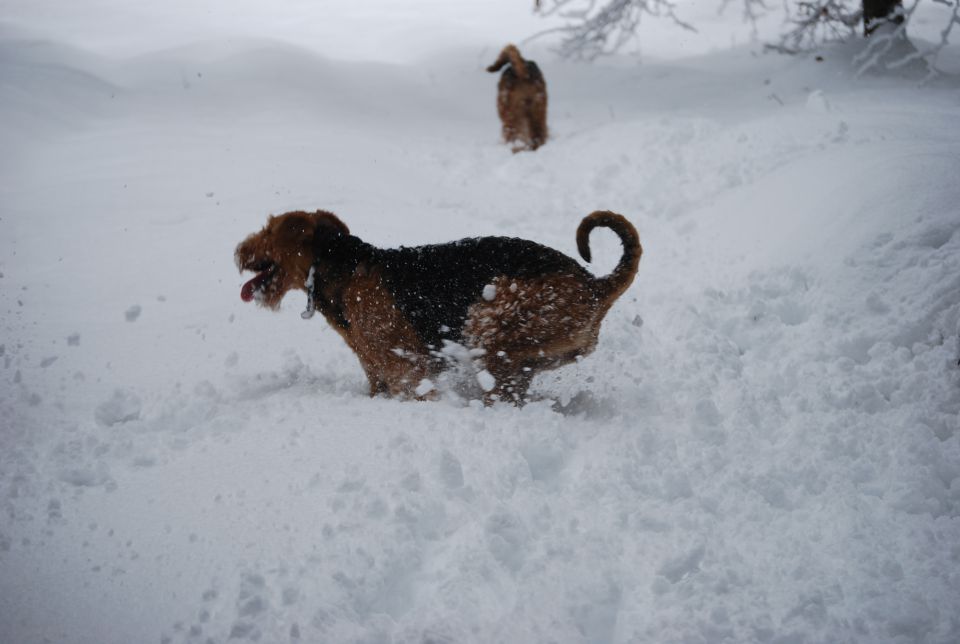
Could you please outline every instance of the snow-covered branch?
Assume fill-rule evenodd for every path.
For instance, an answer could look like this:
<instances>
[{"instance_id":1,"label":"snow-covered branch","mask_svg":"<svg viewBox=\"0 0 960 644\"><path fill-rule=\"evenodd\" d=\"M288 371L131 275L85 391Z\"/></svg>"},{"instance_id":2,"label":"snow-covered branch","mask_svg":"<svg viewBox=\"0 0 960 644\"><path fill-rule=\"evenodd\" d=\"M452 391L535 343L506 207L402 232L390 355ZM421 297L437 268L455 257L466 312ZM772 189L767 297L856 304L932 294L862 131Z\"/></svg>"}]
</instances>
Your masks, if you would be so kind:
<instances>
[{"instance_id":1,"label":"snow-covered branch","mask_svg":"<svg viewBox=\"0 0 960 644\"><path fill-rule=\"evenodd\" d=\"M857 25L861 22L863 13L861 8L851 6L847 0L804 0L785 5L789 17L788 22L791 26L781 37L776 49L786 52L797 52L812 49L827 42L843 40L856 33Z\"/></svg>"},{"instance_id":2,"label":"snow-covered branch","mask_svg":"<svg viewBox=\"0 0 960 644\"><path fill-rule=\"evenodd\" d=\"M924 64L931 70L939 53L949 42L960 22L960 0L925 0L952 8L949 17L940 33L940 41L918 50L907 38L906 31L921 0L913 0L909 7L902 6L898 0L783 0L786 28L776 42L768 44L768 48L790 54L813 50L827 43L846 40L856 36L861 28L867 37L865 49L855 61L860 72L875 68L895 69ZM536 0L535 8L543 17L562 18L563 24L535 35L561 34L557 50L562 57L592 60L618 51L635 36L641 21L645 16L664 18L685 30L696 31L694 26L680 17L675 2L668 0ZM744 20L754 25L769 9L764 0L719 0L721 12L735 2L742 2Z\"/></svg>"},{"instance_id":3,"label":"snow-covered branch","mask_svg":"<svg viewBox=\"0 0 960 644\"><path fill-rule=\"evenodd\" d=\"M544 0L538 5L543 16L560 16L566 21L564 25L542 32L536 36L559 32L563 36L557 50L564 57L592 60L600 56L612 54L617 51L634 36L643 16L662 17L687 30L696 31L694 27L679 17L674 3L669 0L609 0L602 2L595 0ZM753 2L760 0L747 0Z\"/></svg>"},{"instance_id":4,"label":"snow-covered branch","mask_svg":"<svg viewBox=\"0 0 960 644\"><path fill-rule=\"evenodd\" d=\"M924 48L919 48L906 38L906 27L915 11L920 0L914 0L913 6L904 11L904 22L886 33L881 33L872 38L865 49L855 60L860 74L872 69L879 68L901 70L914 65L926 71L926 82L939 74L936 68L936 61L943 48L947 46L954 27L960 23L960 0L949 2L937 1L952 7L950 18L940 33L940 40Z\"/></svg>"}]
</instances>

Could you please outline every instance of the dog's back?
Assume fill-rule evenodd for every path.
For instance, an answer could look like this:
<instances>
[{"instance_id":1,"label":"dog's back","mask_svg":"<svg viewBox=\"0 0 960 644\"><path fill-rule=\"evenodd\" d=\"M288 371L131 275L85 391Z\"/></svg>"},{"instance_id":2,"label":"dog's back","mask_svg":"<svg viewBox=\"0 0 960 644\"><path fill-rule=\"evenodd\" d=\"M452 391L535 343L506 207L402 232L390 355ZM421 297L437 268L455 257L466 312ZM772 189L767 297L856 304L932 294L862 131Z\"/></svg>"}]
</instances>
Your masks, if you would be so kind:
<instances>
[{"instance_id":1,"label":"dog's back","mask_svg":"<svg viewBox=\"0 0 960 644\"><path fill-rule=\"evenodd\" d=\"M579 252L587 262L591 259L588 238L595 227L609 228L620 237L624 251L616 268L608 276L596 277L571 258L556 250L528 240L506 237L470 238L451 243L394 249L376 249L370 263L382 265L382 276L398 307L427 345L439 350L445 341L463 342L463 328L469 317L468 309L477 303L478 294L486 293L492 301L498 294L488 286L499 284L511 288L535 282L548 289L554 280L578 283L581 290L580 297L597 315L598 323L612 304L633 281L642 251L636 230L624 217L605 211L598 211L584 218L577 230L576 239Z\"/></svg>"},{"instance_id":2,"label":"dog's back","mask_svg":"<svg viewBox=\"0 0 960 644\"><path fill-rule=\"evenodd\" d=\"M397 249L378 249L376 261L383 266L384 280L395 298L397 306L411 322L425 342L438 350L444 339L459 342L468 307L475 302L478 294L497 277L524 278L564 273L587 281L592 278L589 273L569 257L553 249L527 240L505 237L467 238L451 243Z\"/></svg>"},{"instance_id":3,"label":"dog's back","mask_svg":"<svg viewBox=\"0 0 960 644\"><path fill-rule=\"evenodd\" d=\"M499 91L507 90L509 91L521 86L528 84L534 86L538 92L542 91L545 94L546 89L545 80L539 67L534 61L524 61L525 65L521 74L513 64L504 69L499 82L498 87Z\"/></svg>"}]
</instances>

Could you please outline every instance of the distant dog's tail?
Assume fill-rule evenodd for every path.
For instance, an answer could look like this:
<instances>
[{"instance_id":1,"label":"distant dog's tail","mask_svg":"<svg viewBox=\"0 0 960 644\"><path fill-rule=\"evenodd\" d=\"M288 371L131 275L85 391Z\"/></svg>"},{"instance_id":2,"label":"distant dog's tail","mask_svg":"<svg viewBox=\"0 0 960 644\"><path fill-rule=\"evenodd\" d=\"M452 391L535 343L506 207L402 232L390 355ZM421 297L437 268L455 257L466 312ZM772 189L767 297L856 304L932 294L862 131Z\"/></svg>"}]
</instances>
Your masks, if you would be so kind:
<instances>
[{"instance_id":1,"label":"distant dog's tail","mask_svg":"<svg viewBox=\"0 0 960 644\"><path fill-rule=\"evenodd\" d=\"M495 63L486 68L488 72L497 72L508 63L512 66L513 70L520 79L528 79L528 73L527 65L516 46L512 44L509 44L504 47Z\"/></svg>"},{"instance_id":2,"label":"distant dog's tail","mask_svg":"<svg viewBox=\"0 0 960 644\"><path fill-rule=\"evenodd\" d=\"M637 272L642 250L638 234L634 226L624 216L608 211L595 211L584 218L578 227L576 234L577 247L582 258L587 262L591 262L591 252L589 246L589 234L595 227L607 227L619 236L624 250L620 260L615 268L609 275L596 279L602 298L611 301L622 294L631 284Z\"/></svg>"}]
</instances>

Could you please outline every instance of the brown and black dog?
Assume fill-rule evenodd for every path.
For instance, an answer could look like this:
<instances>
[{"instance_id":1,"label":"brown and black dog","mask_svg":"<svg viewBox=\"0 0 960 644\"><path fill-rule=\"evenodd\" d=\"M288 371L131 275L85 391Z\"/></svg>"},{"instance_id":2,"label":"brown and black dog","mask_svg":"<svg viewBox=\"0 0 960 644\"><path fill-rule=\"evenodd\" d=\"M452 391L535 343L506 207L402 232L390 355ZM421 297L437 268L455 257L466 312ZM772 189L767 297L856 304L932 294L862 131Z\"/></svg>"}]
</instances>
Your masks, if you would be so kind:
<instances>
[{"instance_id":1,"label":"brown and black dog","mask_svg":"<svg viewBox=\"0 0 960 644\"><path fill-rule=\"evenodd\" d=\"M286 292L299 289L308 293L308 314L318 310L356 353L370 382L370 393L411 398L431 397L432 379L451 368L451 353L470 356L479 371L477 378L487 402L499 399L521 404L535 373L565 365L595 350L602 319L612 305L634 280L642 250L636 230L623 216L607 211L596 211L582 220L575 235L580 256L590 262L589 233L596 227L608 227L620 237L624 251L615 269L605 277L594 277L572 258L535 242L509 237L481 237L428 246L379 249L350 234L346 225L331 212L293 212L270 217L265 227L239 244L234 255L238 269L257 273L242 286L241 298L276 310Z\"/></svg>"},{"instance_id":2,"label":"brown and black dog","mask_svg":"<svg viewBox=\"0 0 960 644\"><path fill-rule=\"evenodd\" d=\"M543 76L535 62L523 59L518 49L510 43L503 49L495 63L486 68L488 72L496 72L508 65L501 75L498 86L497 108L502 124L503 139L508 143L517 143L513 148L514 153L525 149L535 150L545 143L548 135L547 122L547 97L546 84Z\"/></svg>"}]
</instances>

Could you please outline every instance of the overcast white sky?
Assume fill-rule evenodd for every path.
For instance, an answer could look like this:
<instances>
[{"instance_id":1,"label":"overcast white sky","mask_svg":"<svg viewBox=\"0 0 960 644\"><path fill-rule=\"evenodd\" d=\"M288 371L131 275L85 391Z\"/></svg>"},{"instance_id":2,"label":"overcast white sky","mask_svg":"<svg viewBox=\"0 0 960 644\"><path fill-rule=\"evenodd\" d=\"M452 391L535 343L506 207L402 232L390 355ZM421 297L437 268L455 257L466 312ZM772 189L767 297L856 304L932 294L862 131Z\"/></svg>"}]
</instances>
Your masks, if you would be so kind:
<instances>
[{"instance_id":1,"label":"overcast white sky","mask_svg":"<svg viewBox=\"0 0 960 644\"><path fill-rule=\"evenodd\" d=\"M34 35L64 41L102 54L127 56L204 40L240 36L274 38L302 45L334 58L408 62L435 51L457 47L497 47L506 42L517 42L554 24L533 13L531 0L165 0L0 0L0 21ZM748 32L735 9L717 19L718 2L686 0L683 15L697 22L700 34L688 33L662 20L647 19L641 51L645 55L672 57L698 53L747 41ZM724 23L722 31L716 28L718 20Z\"/></svg>"},{"instance_id":2,"label":"overcast white sky","mask_svg":"<svg viewBox=\"0 0 960 644\"><path fill-rule=\"evenodd\" d=\"M0 20L39 34L72 43L106 54L127 55L214 38L241 36L276 38L300 44L337 58L384 60L396 59L407 60L435 49L482 42L495 35L498 40L518 40L544 27L544 21L531 13L532 2L521 0L255 0L164 0L160 2L136 0L0 0Z\"/></svg>"},{"instance_id":3,"label":"overcast white sky","mask_svg":"<svg viewBox=\"0 0 960 644\"><path fill-rule=\"evenodd\" d=\"M547 20L534 13L532 0L0 0L0 23L33 36L57 40L110 56L128 56L203 41L235 37L273 38L304 46L331 58L409 63L434 52L458 48L498 48L506 42L517 42L559 23L557 19ZM738 0L732 0L721 15L722 0L677 0L677 13L697 28L697 33L686 31L661 18L645 17L638 42L630 49L646 58L680 58L751 42L752 28L743 22ZM924 0L911 26L911 34L935 40L944 22L943 9L931 0ZM768 3L771 13L760 27L760 35L772 40L782 27L782 4Z\"/></svg>"}]
</instances>

